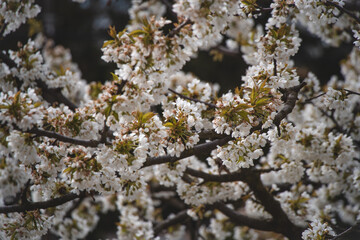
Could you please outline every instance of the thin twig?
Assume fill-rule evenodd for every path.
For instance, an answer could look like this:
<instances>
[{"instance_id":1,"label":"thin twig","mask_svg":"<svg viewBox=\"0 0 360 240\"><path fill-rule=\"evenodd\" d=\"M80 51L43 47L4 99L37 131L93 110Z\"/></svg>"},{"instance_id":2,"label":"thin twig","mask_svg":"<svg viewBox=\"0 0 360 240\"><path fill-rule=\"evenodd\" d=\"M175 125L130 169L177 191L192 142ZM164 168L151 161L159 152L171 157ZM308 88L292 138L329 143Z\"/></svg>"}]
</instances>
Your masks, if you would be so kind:
<instances>
[{"instance_id":1,"label":"thin twig","mask_svg":"<svg viewBox=\"0 0 360 240\"><path fill-rule=\"evenodd\" d=\"M344 89L347 93L348 91L348 95L352 94L356 95L360 95L360 93L350 90L346 89Z\"/></svg>"},{"instance_id":2,"label":"thin twig","mask_svg":"<svg viewBox=\"0 0 360 240\"><path fill-rule=\"evenodd\" d=\"M192 24L192 21L189 19L187 19L175 28L169 32L170 33L166 36L171 37L173 37L178 33L180 32L182 28L189 24Z\"/></svg>"},{"instance_id":3,"label":"thin twig","mask_svg":"<svg viewBox=\"0 0 360 240\"><path fill-rule=\"evenodd\" d=\"M326 94L327 93L322 93L314 97L306 99L304 103L308 103L315 99L320 97Z\"/></svg>"},{"instance_id":4,"label":"thin twig","mask_svg":"<svg viewBox=\"0 0 360 240\"><path fill-rule=\"evenodd\" d=\"M347 229L343 232L339 234L330 240L337 240L343 237L347 237L345 236L350 233L355 231L360 230L360 221L358 221L355 223L356 224Z\"/></svg>"},{"instance_id":5,"label":"thin twig","mask_svg":"<svg viewBox=\"0 0 360 240\"><path fill-rule=\"evenodd\" d=\"M168 88L169 91L175 94L184 99L189 100L195 102L202 103L206 105L211 108L216 108L216 105L214 104L205 102L198 99L191 98L186 96L182 94L177 92L170 88Z\"/></svg>"},{"instance_id":6,"label":"thin twig","mask_svg":"<svg viewBox=\"0 0 360 240\"><path fill-rule=\"evenodd\" d=\"M154 227L154 233L156 237L162 230L163 230L173 225L178 224L184 221L189 218L190 218L187 214L187 210L184 210L175 215L175 217L169 218L160 223Z\"/></svg>"}]
</instances>

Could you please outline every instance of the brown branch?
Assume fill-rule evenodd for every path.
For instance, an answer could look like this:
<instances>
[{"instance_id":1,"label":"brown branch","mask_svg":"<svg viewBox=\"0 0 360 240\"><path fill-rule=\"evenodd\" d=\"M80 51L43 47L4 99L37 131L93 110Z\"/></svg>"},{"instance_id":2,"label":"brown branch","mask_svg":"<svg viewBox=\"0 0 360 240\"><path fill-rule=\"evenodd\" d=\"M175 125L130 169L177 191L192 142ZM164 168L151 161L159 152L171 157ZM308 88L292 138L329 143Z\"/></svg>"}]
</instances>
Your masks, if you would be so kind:
<instances>
[{"instance_id":1,"label":"brown branch","mask_svg":"<svg viewBox=\"0 0 360 240\"><path fill-rule=\"evenodd\" d=\"M158 157L151 157L147 158L142 167L146 167L159 164L170 162L174 162L181 159L197 154L210 154L210 152L218 146L222 146L232 139L231 135L221 139L217 139L210 142L199 144L190 149L186 150L185 151L181 153L179 157L167 155Z\"/></svg>"},{"instance_id":2,"label":"brown branch","mask_svg":"<svg viewBox=\"0 0 360 240\"><path fill-rule=\"evenodd\" d=\"M186 20L180 24L175 28L169 32L167 36L169 37L173 37L180 32L182 28L189 24L192 24L192 21L189 19Z\"/></svg>"},{"instance_id":3,"label":"brown branch","mask_svg":"<svg viewBox=\"0 0 360 240\"><path fill-rule=\"evenodd\" d=\"M273 66L274 64L273 69L273 75L276 76L277 76L277 61L274 57L273 62Z\"/></svg>"},{"instance_id":4,"label":"brown branch","mask_svg":"<svg viewBox=\"0 0 360 240\"><path fill-rule=\"evenodd\" d=\"M205 182L229 182L240 181L244 181L244 177L241 171L227 174L220 175L209 174L202 171L193 169L188 167L184 172L192 176L204 179Z\"/></svg>"},{"instance_id":5,"label":"brown branch","mask_svg":"<svg viewBox=\"0 0 360 240\"><path fill-rule=\"evenodd\" d=\"M284 107L278 112L273 121L273 122L279 129L279 126L281 122L287 115L291 113L295 106L296 102L298 99L298 94L302 87L303 87L307 84L304 82L303 82L298 85L287 89L281 90L283 93Z\"/></svg>"},{"instance_id":6,"label":"brown branch","mask_svg":"<svg viewBox=\"0 0 360 240\"><path fill-rule=\"evenodd\" d=\"M342 12L346 14L352 18L359 24L360 24L360 18L358 17L353 13L347 9L346 9L335 3L331 1L327 0L325 3L325 5L329 5L334 7L341 11Z\"/></svg>"},{"instance_id":7,"label":"brown branch","mask_svg":"<svg viewBox=\"0 0 360 240\"><path fill-rule=\"evenodd\" d=\"M156 237L162 230L163 230L173 225L178 224L184 221L189 218L191 217L187 215L187 210L182 210L184 211L179 212L175 217L169 218L160 223L154 227L154 233Z\"/></svg>"},{"instance_id":8,"label":"brown branch","mask_svg":"<svg viewBox=\"0 0 360 240\"><path fill-rule=\"evenodd\" d=\"M306 99L304 103L308 103L315 99L320 97L326 94L327 93L322 93L318 95L311 98Z\"/></svg>"},{"instance_id":9,"label":"brown branch","mask_svg":"<svg viewBox=\"0 0 360 240\"><path fill-rule=\"evenodd\" d=\"M195 102L202 103L206 105L211 108L216 108L216 105L214 104L205 102L198 99L191 98L186 96L182 94L177 92L170 88L168 88L169 91L175 94L184 99L189 100Z\"/></svg>"},{"instance_id":10,"label":"brown branch","mask_svg":"<svg viewBox=\"0 0 360 240\"><path fill-rule=\"evenodd\" d=\"M67 106L72 110L74 111L78 106L72 102L61 93L61 88L49 88L46 83L41 80L37 80L34 82L36 82L39 88L41 88L42 92L42 96L45 100L51 104L57 103L61 103Z\"/></svg>"},{"instance_id":11,"label":"brown branch","mask_svg":"<svg viewBox=\"0 0 360 240\"><path fill-rule=\"evenodd\" d=\"M228 207L223 203L216 203L215 202L214 207L220 211L225 215L234 223L238 225L245 226L247 226L254 229L265 231L272 231L276 232L277 227L274 221L272 220L264 220L252 218L238 213L234 210Z\"/></svg>"},{"instance_id":12,"label":"brown branch","mask_svg":"<svg viewBox=\"0 0 360 240\"><path fill-rule=\"evenodd\" d=\"M30 184L31 180L29 179L26 183L24 188L21 193L20 200L21 198L21 204L23 205L27 205L29 202L27 198L27 194L30 187Z\"/></svg>"},{"instance_id":13,"label":"brown branch","mask_svg":"<svg viewBox=\"0 0 360 240\"><path fill-rule=\"evenodd\" d=\"M348 94L347 95L353 94L356 95L360 95L360 93L353 91L352 90L344 89Z\"/></svg>"},{"instance_id":14,"label":"brown branch","mask_svg":"<svg viewBox=\"0 0 360 240\"><path fill-rule=\"evenodd\" d=\"M203 140L211 140L223 138L227 136L226 134L219 134L214 131L216 130L205 130L199 133L199 138Z\"/></svg>"},{"instance_id":15,"label":"brown branch","mask_svg":"<svg viewBox=\"0 0 360 240\"><path fill-rule=\"evenodd\" d=\"M70 193L61 197L56 198L45 201L39 202L29 202L25 205L21 204L9 206L4 206L0 207L0 213L4 213L19 212L31 211L41 209L45 209L58 206L73 200L82 197L80 196L85 196L85 192L83 192L79 194Z\"/></svg>"},{"instance_id":16,"label":"brown branch","mask_svg":"<svg viewBox=\"0 0 360 240\"><path fill-rule=\"evenodd\" d=\"M55 132L44 130L36 128L33 128L31 129L23 132L34 134L39 137L44 136L50 138L54 138L62 142L68 143L85 146L86 147L97 147L100 143L100 141L96 140L85 140L77 139L69 137L59 134Z\"/></svg>"},{"instance_id":17,"label":"brown branch","mask_svg":"<svg viewBox=\"0 0 360 240\"><path fill-rule=\"evenodd\" d=\"M292 240L301 240L301 235L304 229L293 224L289 219L287 215L283 210L280 203L272 196L263 184L260 177L260 173L256 172L251 169L243 169L242 171L245 179L244 180L248 185L253 192L254 196L259 200L266 211L270 213L276 226L276 232L280 233Z\"/></svg>"}]
</instances>

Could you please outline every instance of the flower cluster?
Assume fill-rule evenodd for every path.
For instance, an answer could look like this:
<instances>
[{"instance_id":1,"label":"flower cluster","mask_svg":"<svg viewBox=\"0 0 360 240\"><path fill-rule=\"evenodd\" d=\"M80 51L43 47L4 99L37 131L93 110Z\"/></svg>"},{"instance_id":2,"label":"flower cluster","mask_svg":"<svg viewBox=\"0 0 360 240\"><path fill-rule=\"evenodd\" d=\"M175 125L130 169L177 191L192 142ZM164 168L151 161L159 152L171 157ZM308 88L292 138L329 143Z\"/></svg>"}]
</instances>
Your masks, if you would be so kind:
<instances>
[{"instance_id":1,"label":"flower cluster","mask_svg":"<svg viewBox=\"0 0 360 240\"><path fill-rule=\"evenodd\" d=\"M0 35L5 36L19 28L21 24L25 23L29 19L33 18L38 15L41 10L38 5L34 4L34 0L28 0L24 1L20 0L3 0L0 5Z\"/></svg>"}]
</instances>

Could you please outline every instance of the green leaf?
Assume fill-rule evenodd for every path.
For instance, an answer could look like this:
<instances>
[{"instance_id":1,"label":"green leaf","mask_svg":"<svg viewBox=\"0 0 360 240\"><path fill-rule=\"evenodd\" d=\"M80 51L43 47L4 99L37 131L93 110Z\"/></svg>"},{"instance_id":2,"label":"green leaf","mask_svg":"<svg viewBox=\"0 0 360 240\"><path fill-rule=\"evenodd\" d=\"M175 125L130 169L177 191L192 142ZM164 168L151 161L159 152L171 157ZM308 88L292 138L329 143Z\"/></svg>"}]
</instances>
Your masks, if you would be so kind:
<instances>
[{"instance_id":1,"label":"green leaf","mask_svg":"<svg viewBox=\"0 0 360 240\"><path fill-rule=\"evenodd\" d=\"M117 121L119 121L119 116L117 112L113 111L112 114Z\"/></svg>"},{"instance_id":2,"label":"green leaf","mask_svg":"<svg viewBox=\"0 0 360 240\"><path fill-rule=\"evenodd\" d=\"M240 115L242 119L247 120L245 121L250 122L249 118L248 117L249 113L245 111L239 111L239 115Z\"/></svg>"},{"instance_id":3,"label":"green leaf","mask_svg":"<svg viewBox=\"0 0 360 240\"><path fill-rule=\"evenodd\" d=\"M64 168L63 173L69 173L74 169L70 167L69 167L65 169Z\"/></svg>"},{"instance_id":4,"label":"green leaf","mask_svg":"<svg viewBox=\"0 0 360 240\"><path fill-rule=\"evenodd\" d=\"M264 97L265 98L261 98L256 101L255 106L258 106L256 107L267 105L269 102L270 98Z\"/></svg>"},{"instance_id":5,"label":"green leaf","mask_svg":"<svg viewBox=\"0 0 360 240\"><path fill-rule=\"evenodd\" d=\"M111 112L112 106L113 105L109 105L105 108L104 113L105 117L108 118Z\"/></svg>"},{"instance_id":6,"label":"green leaf","mask_svg":"<svg viewBox=\"0 0 360 240\"><path fill-rule=\"evenodd\" d=\"M103 48L107 47L109 45L114 43L114 40L107 40L109 41L105 41L102 47Z\"/></svg>"},{"instance_id":7,"label":"green leaf","mask_svg":"<svg viewBox=\"0 0 360 240\"><path fill-rule=\"evenodd\" d=\"M142 118L143 120L143 122L148 122L155 114L156 116L156 114L152 112L148 112L144 114Z\"/></svg>"},{"instance_id":8,"label":"green leaf","mask_svg":"<svg viewBox=\"0 0 360 240\"><path fill-rule=\"evenodd\" d=\"M166 127L169 127L170 128L174 126L173 123L169 122L167 122L163 125Z\"/></svg>"},{"instance_id":9,"label":"green leaf","mask_svg":"<svg viewBox=\"0 0 360 240\"><path fill-rule=\"evenodd\" d=\"M131 37L129 36L134 37L144 34L147 35L148 33L146 31L139 29L137 30L135 30L129 33L128 36Z\"/></svg>"},{"instance_id":10,"label":"green leaf","mask_svg":"<svg viewBox=\"0 0 360 240\"><path fill-rule=\"evenodd\" d=\"M119 81L119 77L115 74L111 72L110 72L113 78L113 81Z\"/></svg>"}]
</instances>

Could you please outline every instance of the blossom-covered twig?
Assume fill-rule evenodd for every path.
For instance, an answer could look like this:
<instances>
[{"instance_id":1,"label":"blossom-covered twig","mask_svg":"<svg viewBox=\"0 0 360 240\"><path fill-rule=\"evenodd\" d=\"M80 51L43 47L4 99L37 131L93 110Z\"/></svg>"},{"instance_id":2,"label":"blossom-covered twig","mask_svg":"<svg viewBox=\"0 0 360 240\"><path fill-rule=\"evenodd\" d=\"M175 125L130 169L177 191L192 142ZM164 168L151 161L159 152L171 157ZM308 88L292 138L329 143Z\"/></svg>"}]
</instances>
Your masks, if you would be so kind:
<instances>
[{"instance_id":1,"label":"blossom-covered twig","mask_svg":"<svg viewBox=\"0 0 360 240\"><path fill-rule=\"evenodd\" d=\"M178 33L182 30L181 29L187 25L192 23L193 22L189 19L186 20L180 24L175 28L169 32L167 36L169 37L173 37Z\"/></svg>"},{"instance_id":2,"label":"blossom-covered twig","mask_svg":"<svg viewBox=\"0 0 360 240\"><path fill-rule=\"evenodd\" d=\"M0 213L4 213L19 212L31 211L41 209L45 209L58 206L78 198L85 196L85 195L87 193L83 192L79 194L71 193L67 194L61 197L56 198L45 201L39 202L29 202L26 204L21 204L8 206L4 206L0 207Z\"/></svg>"},{"instance_id":3,"label":"blossom-covered twig","mask_svg":"<svg viewBox=\"0 0 360 240\"><path fill-rule=\"evenodd\" d=\"M216 108L216 105L214 104L205 102L198 99L191 98L184 95L173 90L174 89L169 88L168 90L173 93L184 99L189 100L195 102L202 103L206 105L211 108Z\"/></svg>"},{"instance_id":4,"label":"blossom-covered twig","mask_svg":"<svg viewBox=\"0 0 360 240\"><path fill-rule=\"evenodd\" d=\"M227 137L220 139L213 140L213 141L200 144L197 145L193 148L186 150L179 155L181 156L171 156L169 155L157 157L153 157L147 158L142 167L146 167L150 166L164 163L169 162L174 162L181 159L192 156L192 155L199 154L205 155L206 154L210 154L210 152L218 146L220 146L224 145L233 138L231 136L227 136Z\"/></svg>"},{"instance_id":5,"label":"blossom-covered twig","mask_svg":"<svg viewBox=\"0 0 360 240\"><path fill-rule=\"evenodd\" d=\"M42 90L41 94L44 99L51 104L56 103L62 103L67 106L72 110L74 111L77 107L77 105L75 104L67 98L61 93L61 88L49 88L46 83L39 79L38 78L35 82L37 83L38 87ZM11 68L15 68L17 67L16 63L12 60L5 54L1 51L0 52L0 59L7 65Z\"/></svg>"},{"instance_id":6,"label":"blossom-covered twig","mask_svg":"<svg viewBox=\"0 0 360 240\"><path fill-rule=\"evenodd\" d=\"M157 235L164 229L165 229L171 226L182 222L191 217L187 215L187 210L183 210L178 213L173 217L167 219L160 223L154 227L154 234Z\"/></svg>"},{"instance_id":7,"label":"blossom-covered twig","mask_svg":"<svg viewBox=\"0 0 360 240\"><path fill-rule=\"evenodd\" d=\"M324 3L327 5L328 5L332 6L336 8L342 12L345 13L352 18L359 24L360 24L360 18L358 17L353 13L347 9L330 0L328 0Z\"/></svg>"},{"instance_id":8,"label":"blossom-covered twig","mask_svg":"<svg viewBox=\"0 0 360 240\"><path fill-rule=\"evenodd\" d=\"M230 135L226 137L221 139L217 139L213 141L197 145L194 148L183 151L179 157L175 156L165 155L167 156L153 157L148 158L143 165L143 167L170 162L174 162L181 159L197 154L197 153L203 155L208 154L214 149L218 146L221 146L226 144L233 139ZM281 111L277 113L273 121L276 126L279 126L281 121L292 111L295 106L298 94L301 88L307 84L303 82L296 86L283 90L285 98L284 100L285 102L284 106ZM257 130L261 130L261 124L258 125L251 128L250 133L252 133ZM265 132L269 129L263 129L263 132Z\"/></svg>"}]
</instances>

